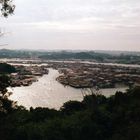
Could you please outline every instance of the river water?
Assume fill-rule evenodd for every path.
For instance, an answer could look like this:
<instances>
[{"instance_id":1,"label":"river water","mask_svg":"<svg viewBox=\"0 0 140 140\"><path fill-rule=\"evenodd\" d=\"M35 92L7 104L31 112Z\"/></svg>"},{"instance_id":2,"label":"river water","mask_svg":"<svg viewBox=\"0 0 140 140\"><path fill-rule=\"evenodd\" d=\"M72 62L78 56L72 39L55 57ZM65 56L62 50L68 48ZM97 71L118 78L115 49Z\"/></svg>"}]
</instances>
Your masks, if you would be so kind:
<instances>
[{"instance_id":1,"label":"river water","mask_svg":"<svg viewBox=\"0 0 140 140\"><path fill-rule=\"evenodd\" d=\"M83 98L83 92L81 92L81 89L77 89L70 87L69 86L65 87L63 85L56 81L56 77L59 75L58 71L53 69L49 69L49 74L43 76L38 79L38 82L35 82L31 85L27 87L20 87L10 88L9 91L12 91L13 94L9 97L12 100L17 101L18 106L19 105L22 105L28 109L31 107L35 108L36 107L45 107L59 109L63 104L64 103L70 100L74 100L81 101ZM101 90L100 93L103 94L108 97L109 96L113 94L115 94L116 91L124 91L126 90L125 86L124 88L120 88L104 89Z\"/></svg>"}]
</instances>

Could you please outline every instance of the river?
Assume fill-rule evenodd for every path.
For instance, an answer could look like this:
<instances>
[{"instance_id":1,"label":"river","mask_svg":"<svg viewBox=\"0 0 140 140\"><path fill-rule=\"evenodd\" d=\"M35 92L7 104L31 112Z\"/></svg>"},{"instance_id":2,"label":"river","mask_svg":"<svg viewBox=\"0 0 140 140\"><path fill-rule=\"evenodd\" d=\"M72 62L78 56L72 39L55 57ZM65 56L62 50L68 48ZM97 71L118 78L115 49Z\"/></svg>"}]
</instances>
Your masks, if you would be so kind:
<instances>
[{"instance_id":1,"label":"river","mask_svg":"<svg viewBox=\"0 0 140 140\"><path fill-rule=\"evenodd\" d=\"M64 103L70 100L75 100L80 101L83 99L83 95L81 91L81 89L77 89L70 87L69 86L65 87L54 79L59 75L58 71L53 69L49 69L49 74L43 76L38 79L38 82L34 82L32 85L25 87L20 87L10 88L9 91L12 91L13 94L9 97L12 100L17 101L18 106L19 105L22 105L28 109L31 107L35 108L36 107L45 107L59 109L63 104ZM102 94L103 94L108 97L109 96L113 94L115 94L116 91L124 91L127 89L125 88L113 88L111 89L103 89L99 92Z\"/></svg>"}]
</instances>

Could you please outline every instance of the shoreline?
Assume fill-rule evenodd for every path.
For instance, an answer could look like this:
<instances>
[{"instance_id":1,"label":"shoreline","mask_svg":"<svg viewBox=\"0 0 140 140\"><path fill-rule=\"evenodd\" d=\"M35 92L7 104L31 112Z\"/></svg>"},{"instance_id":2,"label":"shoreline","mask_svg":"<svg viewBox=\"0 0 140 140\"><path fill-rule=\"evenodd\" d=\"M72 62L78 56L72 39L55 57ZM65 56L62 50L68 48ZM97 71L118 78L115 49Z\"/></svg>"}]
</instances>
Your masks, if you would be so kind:
<instances>
[{"instance_id":1,"label":"shoreline","mask_svg":"<svg viewBox=\"0 0 140 140\"><path fill-rule=\"evenodd\" d=\"M53 69L49 69L49 71L50 71L48 75L44 75L38 79L38 82L36 82L29 86L23 87L18 87L12 88L12 90L13 94L8 98L15 101L17 101L18 105L22 105L26 107L28 109L31 107L35 108L36 107L45 107L59 109L63 104L64 103L70 100L75 101L80 101L84 98L83 94L84 92L84 95L88 95L90 93L86 90L76 89L69 86L64 87L64 86L54 79L56 79L56 78L59 74L57 70ZM113 88L109 89L101 89L100 92L102 94L107 97L108 97L116 93L116 91L121 91L123 92L127 89L125 88Z\"/></svg>"}]
</instances>

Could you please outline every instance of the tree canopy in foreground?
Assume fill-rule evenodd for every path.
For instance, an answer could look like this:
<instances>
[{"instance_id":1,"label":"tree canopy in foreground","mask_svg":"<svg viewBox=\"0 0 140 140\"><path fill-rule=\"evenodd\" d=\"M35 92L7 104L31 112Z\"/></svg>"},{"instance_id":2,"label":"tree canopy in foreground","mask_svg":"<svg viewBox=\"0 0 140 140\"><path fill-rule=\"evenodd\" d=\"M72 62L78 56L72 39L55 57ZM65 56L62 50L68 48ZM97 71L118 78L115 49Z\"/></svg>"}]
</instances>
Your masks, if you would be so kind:
<instances>
[{"instance_id":1,"label":"tree canopy in foreground","mask_svg":"<svg viewBox=\"0 0 140 140\"><path fill-rule=\"evenodd\" d=\"M138 87L131 89L124 93L118 91L115 95L108 98L102 95L93 95L85 96L82 102L74 101L70 101L66 103L62 106L60 110L51 109L45 108L38 108L27 110L23 106L18 106L13 102L9 100L5 94L6 90L4 90L8 85L9 81L8 78L3 75L3 78L0 78L1 82L5 85L1 87L0 102L0 139L3 140L64 140L140 140L140 87Z\"/></svg>"}]
</instances>

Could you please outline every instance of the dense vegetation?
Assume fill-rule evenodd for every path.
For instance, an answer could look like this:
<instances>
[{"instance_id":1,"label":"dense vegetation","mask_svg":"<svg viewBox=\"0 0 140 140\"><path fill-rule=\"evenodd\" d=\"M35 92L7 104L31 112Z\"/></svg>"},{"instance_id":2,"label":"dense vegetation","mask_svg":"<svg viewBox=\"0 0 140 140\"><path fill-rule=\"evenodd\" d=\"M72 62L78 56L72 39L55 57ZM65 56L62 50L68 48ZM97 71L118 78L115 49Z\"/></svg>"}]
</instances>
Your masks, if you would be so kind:
<instances>
[{"instance_id":1,"label":"dense vegetation","mask_svg":"<svg viewBox=\"0 0 140 140\"><path fill-rule=\"evenodd\" d=\"M139 140L140 138L140 87L128 90L126 93L118 92L115 95L108 98L102 95L97 95L93 94L88 96L85 96L82 102L74 101L70 101L64 104L59 111L53 109L43 108L39 108L27 110L23 107L17 106L15 102L9 100L8 97L6 88L10 85L10 81L9 77L4 74L15 72L15 69L11 66L7 64L0 64L0 129L0 139L3 140ZM117 56L113 56L108 54L104 54L92 52L81 52L75 53L61 52L57 53L53 52L52 53L48 52L39 52L13 51L4 49L0 51L0 58L31 58L34 54L38 57L42 59L88 59L92 60L93 59L102 62L112 60L119 63L135 63L139 64L140 56L126 55ZM6 17L14 11L14 7L11 3L11 0L0 0L1 8L2 15Z\"/></svg>"},{"instance_id":2,"label":"dense vegetation","mask_svg":"<svg viewBox=\"0 0 140 140\"><path fill-rule=\"evenodd\" d=\"M87 60L99 62L108 62L130 64L140 64L140 54L138 51L137 53L119 52L118 54L114 54L110 52L103 52L85 51L50 51L35 51L29 50L31 51L23 50L13 50L1 49L0 52L0 58L18 58L33 59L38 58L42 60L80 60Z\"/></svg>"},{"instance_id":3,"label":"dense vegetation","mask_svg":"<svg viewBox=\"0 0 140 140\"><path fill-rule=\"evenodd\" d=\"M0 74L7 74L16 72L16 71L15 67L12 66L6 63L0 63Z\"/></svg>"},{"instance_id":4,"label":"dense vegetation","mask_svg":"<svg viewBox=\"0 0 140 140\"><path fill-rule=\"evenodd\" d=\"M59 111L53 109L43 108L39 108L27 110L24 107L18 106L13 102L9 100L5 90L9 83L9 80L7 76L4 76L0 83L0 88L1 86L0 93L0 139L3 140L64 140L139 140L140 138L140 86L133 89L128 90L126 93L118 92L115 95L108 98L102 95L97 95L93 94L88 96L85 96L82 102L74 101L70 101L64 104Z\"/></svg>"},{"instance_id":5,"label":"dense vegetation","mask_svg":"<svg viewBox=\"0 0 140 140\"><path fill-rule=\"evenodd\" d=\"M43 59L60 60L70 60L75 59L86 60L90 60L100 62L108 62L130 64L140 64L140 57L139 53L137 54L128 54L126 53L125 55L125 52L123 53L118 54L118 55L106 53L104 52L101 53L92 51L73 52L63 51L59 51L61 52L51 52L47 54L48 53L40 55L39 54L39 58Z\"/></svg>"},{"instance_id":6,"label":"dense vegetation","mask_svg":"<svg viewBox=\"0 0 140 140\"><path fill-rule=\"evenodd\" d=\"M31 57L30 52L23 51L17 50L11 50L5 49L1 49L0 52L0 58L30 58Z\"/></svg>"},{"instance_id":7,"label":"dense vegetation","mask_svg":"<svg viewBox=\"0 0 140 140\"><path fill-rule=\"evenodd\" d=\"M91 59L99 61L103 61L103 58L108 57L110 56L107 54L101 53L97 53L90 51L92 52L72 52L62 51L60 52L53 52L48 55L47 54L40 56L39 57L39 58L44 59L51 59L56 60L61 59L65 60L63 59L71 59L69 60L74 59L79 59L86 60L90 59L91 61Z\"/></svg>"},{"instance_id":8,"label":"dense vegetation","mask_svg":"<svg viewBox=\"0 0 140 140\"><path fill-rule=\"evenodd\" d=\"M12 66L6 63L0 63L0 94L5 95L5 94L7 91L7 89L6 88L10 86L11 82L10 76L7 76L11 73L17 72L16 71L15 67ZM4 95L4 99L5 101L5 97Z\"/></svg>"}]
</instances>

